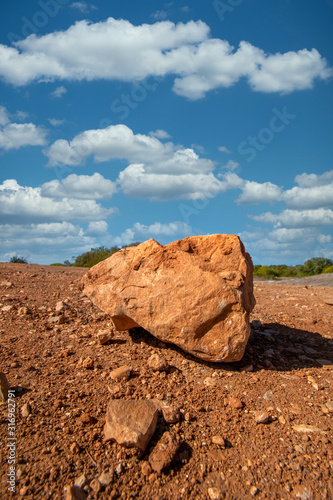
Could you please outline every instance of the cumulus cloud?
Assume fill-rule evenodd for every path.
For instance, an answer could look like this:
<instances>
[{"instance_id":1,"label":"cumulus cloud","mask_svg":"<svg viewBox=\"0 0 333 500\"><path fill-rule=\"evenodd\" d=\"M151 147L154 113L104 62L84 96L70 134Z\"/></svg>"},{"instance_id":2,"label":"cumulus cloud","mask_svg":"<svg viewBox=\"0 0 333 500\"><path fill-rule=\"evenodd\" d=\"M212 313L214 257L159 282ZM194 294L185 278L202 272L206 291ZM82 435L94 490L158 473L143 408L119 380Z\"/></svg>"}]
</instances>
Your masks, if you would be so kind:
<instances>
[{"instance_id":1,"label":"cumulus cloud","mask_svg":"<svg viewBox=\"0 0 333 500\"><path fill-rule=\"evenodd\" d=\"M181 221L175 221L168 223L162 223L158 222L148 225L143 224L138 222L133 225L132 228L128 228L119 236L112 238L113 244L121 246L124 245L128 245L136 241L142 241L152 237L157 239L165 237L169 238L172 237L184 237L192 234L192 227Z\"/></svg>"},{"instance_id":2,"label":"cumulus cloud","mask_svg":"<svg viewBox=\"0 0 333 500\"><path fill-rule=\"evenodd\" d=\"M61 262L69 258L73 255L77 255L88 250L96 244L96 240L84 232L82 228L69 222L51 222L49 223L13 224L0 224L0 230L2 237L0 256L1 261L9 260L12 255L17 254L24 256L30 262L35 262L49 264L53 262Z\"/></svg>"},{"instance_id":3,"label":"cumulus cloud","mask_svg":"<svg viewBox=\"0 0 333 500\"><path fill-rule=\"evenodd\" d=\"M6 81L15 85L25 85L34 81L73 80L85 80L90 81L100 79L130 81L139 81L149 76L158 76L175 75L173 89L177 94L194 100L204 97L206 93L214 89L232 86L242 78L246 78L251 88L256 91L285 93L311 88L316 79L327 80L332 74L332 70L324 59L316 49L303 49L282 54L268 54L262 49L242 40L236 49L225 40L210 38L210 28L202 21L175 24L169 21L164 21L136 26L127 21L110 18L105 21L90 24L87 20L78 22L65 31L60 31L41 36L32 35L23 40L16 42L14 47L0 45L0 76Z\"/></svg>"},{"instance_id":4,"label":"cumulus cloud","mask_svg":"<svg viewBox=\"0 0 333 500\"><path fill-rule=\"evenodd\" d=\"M221 153L222 152L229 154L231 153L227 147L223 146L219 146L218 149Z\"/></svg>"},{"instance_id":5,"label":"cumulus cloud","mask_svg":"<svg viewBox=\"0 0 333 500\"><path fill-rule=\"evenodd\" d=\"M232 160L230 160L224 165L220 167L223 169L225 169L233 171L237 169L240 165L239 163Z\"/></svg>"},{"instance_id":6,"label":"cumulus cloud","mask_svg":"<svg viewBox=\"0 0 333 500\"><path fill-rule=\"evenodd\" d=\"M41 196L49 198L64 198L66 197L76 199L96 200L99 199L110 199L115 192L117 191L115 183L108 179L106 179L100 174L95 172L92 176L71 174L60 181L56 179L48 182L41 185Z\"/></svg>"},{"instance_id":7,"label":"cumulus cloud","mask_svg":"<svg viewBox=\"0 0 333 500\"><path fill-rule=\"evenodd\" d=\"M107 234L108 230L108 225L106 221L91 221L89 223L87 231L85 233L86 236L103 236Z\"/></svg>"},{"instance_id":8,"label":"cumulus cloud","mask_svg":"<svg viewBox=\"0 0 333 500\"><path fill-rule=\"evenodd\" d=\"M14 223L24 221L31 222L52 221L62 221L77 220L75 221L100 220L105 219L115 212L115 209L108 209L104 208L93 199L76 199L71 197L53 198L43 196L41 187L34 188L20 186L15 179L9 179L0 184L0 222L6 223L10 222Z\"/></svg>"},{"instance_id":9,"label":"cumulus cloud","mask_svg":"<svg viewBox=\"0 0 333 500\"><path fill-rule=\"evenodd\" d=\"M54 91L50 93L50 96L54 98L62 98L63 95L67 93L67 89L63 86L58 86Z\"/></svg>"},{"instance_id":10,"label":"cumulus cloud","mask_svg":"<svg viewBox=\"0 0 333 500\"><path fill-rule=\"evenodd\" d=\"M317 209L300 211L287 209L278 214L274 214L270 212L267 212L263 214L251 216L252 219L264 223L273 224L277 227L283 226L288 228L328 226L333 225L333 210L329 209L319 208Z\"/></svg>"},{"instance_id":11,"label":"cumulus cloud","mask_svg":"<svg viewBox=\"0 0 333 500\"><path fill-rule=\"evenodd\" d=\"M272 203L280 199L282 192L282 188L276 185L269 182L261 183L256 182L252 181L245 181L241 188L242 192L237 199L237 203L245 205L249 204Z\"/></svg>"},{"instance_id":12,"label":"cumulus cloud","mask_svg":"<svg viewBox=\"0 0 333 500\"><path fill-rule=\"evenodd\" d=\"M34 125L33 123L12 123L8 112L6 108L0 105L0 148L5 150L16 149L27 146L46 146L46 136L47 132L42 127Z\"/></svg>"}]
</instances>

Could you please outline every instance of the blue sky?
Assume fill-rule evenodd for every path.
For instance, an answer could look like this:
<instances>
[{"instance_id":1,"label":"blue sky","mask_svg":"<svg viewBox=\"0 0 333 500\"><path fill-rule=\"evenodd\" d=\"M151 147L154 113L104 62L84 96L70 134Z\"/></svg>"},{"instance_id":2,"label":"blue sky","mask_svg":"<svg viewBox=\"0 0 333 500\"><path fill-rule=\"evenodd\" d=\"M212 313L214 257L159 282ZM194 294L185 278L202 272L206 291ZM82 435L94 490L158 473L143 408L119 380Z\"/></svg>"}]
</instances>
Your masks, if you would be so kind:
<instances>
[{"instance_id":1,"label":"blue sky","mask_svg":"<svg viewBox=\"0 0 333 500\"><path fill-rule=\"evenodd\" d=\"M62 0L15 1L3 7L0 25L0 261L7 261L15 253L35 263L46 264L63 261L99 245L123 245L152 238L163 244L190 235L221 233L239 234L255 264L297 264L315 256L333 258L333 175L331 154L333 105L332 92L333 47L331 41L333 0L323 0L320 4L307 0L243 0L175 2L125 0L121 2L97 0L92 3Z\"/></svg>"}]
</instances>

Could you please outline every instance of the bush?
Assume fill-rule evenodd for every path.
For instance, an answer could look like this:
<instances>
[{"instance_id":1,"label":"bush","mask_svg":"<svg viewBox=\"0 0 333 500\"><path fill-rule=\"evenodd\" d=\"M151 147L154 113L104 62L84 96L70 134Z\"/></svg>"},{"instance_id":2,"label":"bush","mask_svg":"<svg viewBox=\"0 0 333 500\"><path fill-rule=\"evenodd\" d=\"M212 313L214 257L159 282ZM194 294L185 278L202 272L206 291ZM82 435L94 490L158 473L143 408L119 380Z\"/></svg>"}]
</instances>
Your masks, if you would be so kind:
<instances>
[{"instance_id":1,"label":"bush","mask_svg":"<svg viewBox=\"0 0 333 500\"><path fill-rule=\"evenodd\" d=\"M88 268L92 267L103 260L104 260L120 250L119 246L115 246L108 249L102 246L95 248L91 248L91 250L80 255L80 256L76 257L73 264L70 264L69 261L65 261L64 265L71 265L75 267L88 267ZM129 247L136 246L140 244L140 242L135 242L128 245ZM126 248L127 246L126 244L120 248Z\"/></svg>"},{"instance_id":2,"label":"bush","mask_svg":"<svg viewBox=\"0 0 333 500\"><path fill-rule=\"evenodd\" d=\"M22 263L26 264L28 263L26 259L22 257L14 256L12 257L11 258L9 262L12 263Z\"/></svg>"},{"instance_id":3,"label":"bush","mask_svg":"<svg viewBox=\"0 0 333 500\"><path fill-rule=\"evenodd\" d=\"M257 277L273 279L280 277L293 277L291 276L303 277L317 275L323 273L329 273L333 272L333 264L332 260L318 257L306 261L303 265L290 266L282 265L263 266L259 265L254 266L254 270L253 275Z\"/></svg>"},{"instance_id":4,"label":"bush","mask_svg":"<svg viewBox=\"0 0 333 500\"><path fill-rule=\"evenodd\" d=\"M333 273L333 264L332 266L326 267L323 271L324 274L331 273Z\"/></svg>"}]
</instances>

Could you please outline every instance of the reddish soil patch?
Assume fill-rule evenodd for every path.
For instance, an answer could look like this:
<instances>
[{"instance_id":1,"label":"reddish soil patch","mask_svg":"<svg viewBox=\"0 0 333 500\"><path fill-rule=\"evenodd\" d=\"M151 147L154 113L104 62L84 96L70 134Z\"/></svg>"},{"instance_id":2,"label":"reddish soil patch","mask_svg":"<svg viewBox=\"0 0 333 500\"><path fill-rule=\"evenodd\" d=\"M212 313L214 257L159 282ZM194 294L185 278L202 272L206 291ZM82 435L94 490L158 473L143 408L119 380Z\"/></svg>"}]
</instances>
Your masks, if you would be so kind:
<instances>
[{"instance_id":1,"label":"reddish soil patch","mask_svg":"<svg viewBox=\"0 0 333 500\"><path fill-rule=\"evenodd\" d=\"M78 291L77 284L86 269L17 264L0 264L0 371L5 373L16 397L15 455L16 493L11 495L35 500L44 498L63 499L65 485L73 485L83 473L87 480L87 498L188 499L291 499L333 499L333 438L332 434L333 364L332 287L278 285L261 282L255 284L256 307L252 315L252 332L243 361L232 364L211 364L200 361L174 347L165 345L140 329L115 335L106 345L100 345L96 334L103 329L112 332L111 320ZM163 400L179 408L182 420L170 425L160 416L155 434L142 458L112 442L103 443L103 432L107 404L110 398ZM181 442L172 464L159 473L151 471L148 458L163 433L171 429ZM12 498L8 489L8 403L0 403L1 477L0 498ZM167 372L153 372L146 360L154 353L162 353L170 366ZM118 381L110 378L110 371L127 364L133 369L130 379ZM60 315L54 311L58 300L64 300L70 306ZM105 471L108 485L101 486L97 479ZM87 369L82 361L92 358Z\"/></svg>"}]
</instances>

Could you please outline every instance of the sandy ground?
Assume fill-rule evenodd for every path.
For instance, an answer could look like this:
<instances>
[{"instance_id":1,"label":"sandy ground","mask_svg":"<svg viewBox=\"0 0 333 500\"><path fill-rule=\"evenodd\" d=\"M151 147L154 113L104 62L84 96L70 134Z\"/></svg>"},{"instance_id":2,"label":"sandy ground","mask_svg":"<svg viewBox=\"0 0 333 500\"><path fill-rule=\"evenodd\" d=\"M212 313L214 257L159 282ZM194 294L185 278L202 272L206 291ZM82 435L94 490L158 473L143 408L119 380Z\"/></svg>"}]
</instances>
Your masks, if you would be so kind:
<instances>
[{"instance_id":1,"label":"sandy ground","mask_svg":"<svg viewBox=\"0 0 333 500\"><path fill-rule=\"evenodd\" d=\"M332 442L333 380L333 296L332 279L330 275L306 279L255 283L256 307L252 315L252 332L243 361L232 364L211 364L200 361L174 347L163 344L141 329L116 335L107 345L100 345L96 334L102 330L113 331L110 319L94 307L78 290L77 284L86 269L17 264L0 264L0 371L5 373L15 396L15 453L16 493L8 492L9 456L8 403L0 403L0 451L1 475L0 498L65 499L64 486L73 485L84 473L87 498L162 499L325 499L333 499L333 446ZM113 398L134 399L148 398L166 402L180 409L181 418L178 423L168 425L160 415L156 431L144 455L140 457L115 443L103 441L103 429L108 401ZM149 455L166 430L173 432L181 442L180 447L170 466L160 473L153 472L149 464ZM163 354L170 366L167 372L152 372L146 361L154 353ZM124 364L133 368L130 380L118 382L110 379L110 371ZM65 313L64 320L56 320L55 306L59 300L65 300L70 307ZM109 472L107 484L101 485L97 480L103 472ZM84 368L80 360L92 358L93 368ZM268 418L267 423L256 423L260 413Z\"/></svg>"}]
</instances>

